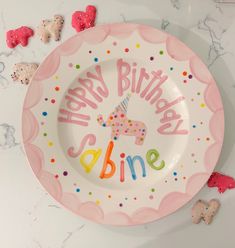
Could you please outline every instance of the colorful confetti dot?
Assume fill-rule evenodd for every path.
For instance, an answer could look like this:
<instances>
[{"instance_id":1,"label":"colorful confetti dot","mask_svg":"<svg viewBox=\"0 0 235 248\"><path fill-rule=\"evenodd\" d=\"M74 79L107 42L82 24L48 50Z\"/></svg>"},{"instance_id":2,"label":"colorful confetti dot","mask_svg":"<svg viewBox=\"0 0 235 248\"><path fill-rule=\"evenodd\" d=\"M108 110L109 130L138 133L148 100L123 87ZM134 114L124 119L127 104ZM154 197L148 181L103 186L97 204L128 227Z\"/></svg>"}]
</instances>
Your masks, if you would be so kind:
<instances>
[{"instance_id":1,"label":"colorful confetti dot","mask_svg":"<svg viewBox=\"0 0 235 248\"><path fill-rule=\"evenodd\" d=\"M193 157L196 155L193 153L190 155Z\"/></svg>"},{"instance_id":2,"label":"colorful confetti dot","mask_svg":"<svg viewBox=\"0 0 235 248\"><path fill-rule=\"evenodd\" d=\"M55 159L53 158L51 159L50 160L51 163L55 163Z\"/></svg>"},{"instance_id":3,"label":"colorful confetti dot","mask_svg":"<svg viewBox=\"0 0 235 248\"><path fill-rule=\"evenodd\" d=\"M154 59L153 55L152 57L151 55L150 60L153 61Z\"/></svg>"},{"instance_id":4,"label":"colorful confetti dot","mask_svg":"<svg viewBox=\"0 0 235 248\"><path fill-rule=\"evenodd\" d=\"M205 139L208 141L211 139L208 137Z\"/></svg>"},{"instance_id":5,"label":"colorful confetti dot","mask_svg":"<svg viewBox=\"0 0 235 248\"><path fill-rule=\"evenodd\" d=\"M169 181L165 180L165 184L166 183Z\"/></svg>"},{"instance_id":6,"label":"colorful confetti dot","mask_svg":"<svg viewBox=\"0 0 235 248\"><path fill-rule=\"evenodd\" d=\"M78 64L74 67L76 67L76 69L80 69L80 65Z\"/></svg>"},{"instance_id":7,"label":"colorful confetti dot","mask_svg":"<svg viewBox=\"0 0 235 248\"><path fill-rule=\"evenodd\" d=\"M59 175L57 174L54 176L57 180L59 177Z\"/></svg>"},{"instance_id":8,"label":"colorful confetti dot","mask_svg":"<svg viewBox=\"0 0 235 248\"><path fill-rule=\"evenodd\" d=\"M200 106L202 108L204 108L206 105L203 103L201 103Z\"/></svg>"},{"instance_id":9,"label":"colorful confetti dot","mask_svg":"<svg viewBox=\"0 0 235 248\"><path fill-rule=\"evenodd\" d=\"M149 198L151 200L155 197L152 195L150 195Z\"/></svg>"},{"instance_id":10,"label":"colorful confetti dot","mask_svg":"<svg viewBox=\"0 0 235 248\"><path fill-rule=\"evenodd\" d=\"M54 78L55 78L56 80L60 78L56 75Z\"/></svg>"},{"instance_id":11,"label":"colorful confetti dot","mask_svg":"<svg viewBox=\"0 0 235 248\"><path fill-rule=\"evenodd\" d=\"M183 80L184 83L187 83L187 80Z\"/></svg>"},{"instance_id":12,"label":"colorful confetti dot","mask_svg":"<svg viewBox=\"0 0 235 248\"><path fill-rule=\"evenodd\" d=\"M43 99L46 101L48 101L48 98Z\"/></svg>"},{"instance_id":13,"label":"colorful confetti dot","mask_svg":"<svg viewBox=\"0 0 235 248\"><path fill-rule=\"evenodd\" d=\"M47 133L43 133L43 136L46 137L47 135Z\"/></svg>"},{"instance_id":14,"label":"colorful confetti dot","mask_svg":"<svg viewBox=\"0 0 235 248\"><path fill-rule=\"evenodd\" d=\"M97 57L93 59L95 60L93 61L98 62L98 58Z\"/></svg>"},{"instance_id":15,"label":"colorful confetti dot","mask_svg":"<svg viewBox=\"0 0 235 248\"><path fill-rule=\"evenodd\" d=\"M44 125L46 123L42 122L41 121L41 125Z\"/></svg>"},{"instance_id":16,"label":"colorful confetti dot","mask_svg":"<svg viewBox=\"0 0 235 248\"><path fill-rule=\"evenodd\" d=\"M176 176L177 174L177 172L173 172L173 175Z\"/></svg>"},{"instance_id":17,"label":"colorful confetti dot","mask_svg":"<svg viewBox=\"0 0 235 248\"><path fill-rule=\"evenodd\" d=\"M155 189L153 188L152 187L151 192L155 192Z\"/></svg>"},{"instance_id":18,"label":"colorful confetti dot","mask_svg":"<svg viewBox=\"0 0 235 248\"><path fill-rule=\"evenodd\" d=\"M51 99L51 103L53 104L57 101L55 99Z\"/></svg>"},{"instance_id":19,"label":"colorful confetti dot","mask_svg":"<svg viewBox=\"0 0 235 248\"><path fill-rule=\"evenodd\" d=\"M116 46L117 44L118 43L114 41L113 44L113 46Z\"/></svg>"},{"instance_id":20,"label":"colorful confetti dot","mask_svg":"<svg viewBox=\"0 0 235 248\"><path fill-rule=\"evenodd\" d=\"M90 55L92 52L90 49L89 51Z\"/></svg>"},{"instance_id":21,"label":"colorful confetti dot","mask_svg":"<svg viewBox=\"0 0 235 248\"><path fill-rule=\"evenodd\" d=\"M200 141L200 138L197 138L198 141Z\"/></svg>"},{"instance_id":22,"label":"colorful confetti dot","mask_svg":"<svg viewBox=\"0 0 235 248\"><path fill-rule=\"evenodd\" d=\"M140 44L138 42L136 45L136 48L140 48Z\"/></svg>"},{"instance_id":23,"label":"colorful confetti dot","mask_svg":"<svg viewBox=\"0 0 235 248\"><path fill-rule=\"evenodd\" d=\"M44 111L45 112L42 112L43 117L44 116L47 116L48 114L48 113Z\"/></svg>"},{"instance_id":24,"label":"colorful confetti dot","mask_svg":"<svg viewBox=\"0 0 235 248\"><path fill-rule=\"evenodd\" d=\"M109 54L110 54L110 50L107 50L106 53Z\"/></svg>"},{"instance_id":25,"label":"colorful confetti dot","mask_svg":"<svg viewBox=\"0 0 235 248\"><path fill-rule=\"evenodd\" d=\"M118 205L121 207L124 205L121 203Z\"/></svg>"},{"instance_id":26,"label":"colorful confetti dot","mask_svg":"<svg viewBox=\"0 0 235 248\"><path fill-rule=\"evenodd\" d=\"M177 181L179 179L176 178L173 180Z\"/></svg>"},{"instance_id":27,"label":"colorful confetti dot","mask_svg":"<svg viewBox=\"0 0 235 248\"><path fill-rule=\"evenodd\" d=\"M197 95L200 95L200 92L197 92Z\"/></svg>"},{"instance_id":28,"label":"colorful confetti dot","mask_svg":"<svg viewBox=\"0 0 235 248\"><path fill-rule=\"evenodd\" d=\"M55 88L56 91L59 91L60 89L59 85L58 87L57 85Z\"/></svg>"},{"instance_id":29,"label":"colorful confetti dot","mask_svg":"<svg viewBox=\"0 0 235 248\"><path fill-rule=\"evenodd\" d=\"M67 176L68 174L67 170L66 172L65 170L63 173L64 176Z\"/></svg>"},{"instance_id":30,"label":"colorful confetti dot","mask_svg":"<svg viewBox=\"0 0 235 248\"><path fill-rule=\"evenodd\" d=\"M137 197L134 197L134 200L137 200Z\"/></svg>"},{"instance_id":31,"label":"colorful confetti dot","mask_svg":"<svg viewBox=\"0 0 235 248\"><path fill-rule=\"evenodd\" d=\"M125 200L128 200L127 196L126 198L125 196Z\"/></svg>"},{"instance_id":32,"label":"colorful confetti dot","mask_svg":"<svg viewBox=\"0 0 235 248\"><path fill-rule=\"evenodd\" d=\"M201 126L203 123L204 122L200 122Z\"/></svg>"},{"instance_id":33,"label":"colorful confetti dot","mask_svg":"<svg viewBox=\"0 0 235 248\"><path fill-rule=\"evenodd\" d=\"M49 141L48 144L49 147L52 147L54 145L53 142Z\"/></svg>"},{"instance_id":34,"label":"colorful confetti dot","mask_svg":"<svg viewBox=\"0 0 235 248\"><path fill-rule=\"evenodd\" d=\"M164 53L163 50L160 50L159 53L161 55L165 54Z\"/></svg>"},{"instance_id":35,"label":"colorful confetti dot","mask_svg":"<svg viewBox=\"0 0 235 248\"><path fill-rule=\"evenodd\" d=\"M125 48L124 50L126 53L129 52L129 48Z\"/></svg>"},{"instance_id":36,"label":"colorful confetti dot","mask_svg":"<svg viewBox=\"0 0 235 248\"><path fill-rule=\"evenodd\" d=\"M110 195L108 195L109 200L112 196Z\"/></svg>"},{"instance_id":37,"label":"colorful confetti dot","mask_svg":"<svg viewBox=\"0 0 235 248\"><path fill-rule=\"evenodd\" d=\"M76 192L80 192L80 188L78 188L77 187Z\"/></svg>"},{"instance_id":38,"label":"colorful confetti dot","mask_svg":"<svg viewBox=\"0 0 235 248\"><path fill-rule=\"evenodd\" d=\"M186 178L184 175L183 179L185 180Z\"/></svg>"},{"instance_id":39,"label":"colorful confetti dot","mask_svg":"<svg viewBox=\"0 0 235 248\"><path fill-rule=\"evenodd\" d=\"M196 125L191 126L194 128L196 128Z\"/></svg>"},{"instance_id":40,"label":"colorful confetti dot","mask_svg":"<svg viewBox=\"0 0 235 248\"><path fill-rule=\"evenodd\" d=\"M183 76L187 76L187 72L185 71L183 71L182 74Z\"/></svg>"},{"instance_id":41,"label":"colorful confetti dot","mask_svg":"<svg viewBox=\"0 0 235 248\"><path fill-rule=\"evenodd\" d=\"M173 67L170 67L171 72L173 69Z\"/></svg>"},{"instance_id":42,"label":"colorful confetti dot","mask_svg":"<svg viewBox=\"0 0 235 248\"><path fill-rule=\"evenodd\" d=\"M189 76L188 74L188 78L191 79L194 77L190 74Z\"/></svg>"},{"instance_id":43,"label":"colorful confetti dot","mask_svg":"<svg viewBox=\"0 0 235 248\"><path fill-rule=\"evenodd\" d=\"M121 158L125 158L125 153L121 153L120 156Z\"/></svg>"},{"instance_id":44,"label":"colorful confetti dot","mask_svg":"<svg viewBox=\"0 0 235 248\"><path fill-rule=\"evenodd\" d=\"M70 63L67 65L71 68L74 66L72 65L74 64Z\"/></svg>"},{"instance_id":45,"label":"colorful confetti dot","mask_svg":"<svg viewBox=\"0 0 235 248\"><path fill-rule=\"evenodd\" d=\"M92 195L92 192L87 193L90 195Z\"/></svg>"},{"instance_id":46,"label":"colorful confetti dot","mask_svg":"<svg viewBox=\"0 0 235 248\"><path fill-rule=\"evenodd\" d=\"M98 200L97 199L95 203L98 205L100 205L100 201Z\"/></svg>"}]
</instances>

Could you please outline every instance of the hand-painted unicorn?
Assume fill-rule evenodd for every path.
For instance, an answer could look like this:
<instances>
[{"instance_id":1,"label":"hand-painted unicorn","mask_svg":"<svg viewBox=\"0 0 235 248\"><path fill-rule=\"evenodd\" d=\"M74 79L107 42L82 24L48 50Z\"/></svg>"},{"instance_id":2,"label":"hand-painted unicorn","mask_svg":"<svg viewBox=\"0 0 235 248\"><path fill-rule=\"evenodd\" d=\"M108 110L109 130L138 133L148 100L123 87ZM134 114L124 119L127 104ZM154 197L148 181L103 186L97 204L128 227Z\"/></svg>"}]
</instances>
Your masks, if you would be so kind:
<instances>
[{"instance_id":1,"label":"hand-painted unicorn","mask_svg":"<svg viewBox=\"0 0 235 248\"><path fill-rule=\"evenodd\" d=\"M138 145L143 145L146 134L146 130L147 132L146 126L143 122L131 120L128 119L126 115L127 111L128 103L130 98L130 94L128 94L126 98L121 102L109 116L107 121L104 121L103 117L102 115L98 115L97 119L98 123L104 127L108 127L107 126L111 127L112 133L111 132L111 137L112 139L116 140L118 139L120 135L135 136L135 144Z\"/></svg>"}]
</instances>

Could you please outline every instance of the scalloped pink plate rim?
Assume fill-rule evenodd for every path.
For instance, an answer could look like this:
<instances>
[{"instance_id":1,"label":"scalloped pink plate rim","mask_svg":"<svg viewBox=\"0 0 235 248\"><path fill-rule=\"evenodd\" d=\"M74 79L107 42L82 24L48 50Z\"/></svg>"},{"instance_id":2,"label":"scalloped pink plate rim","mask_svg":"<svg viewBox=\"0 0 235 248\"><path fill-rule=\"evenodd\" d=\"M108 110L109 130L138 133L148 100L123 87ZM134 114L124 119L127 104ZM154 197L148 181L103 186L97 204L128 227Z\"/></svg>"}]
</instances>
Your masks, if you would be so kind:
<instances>
[{"instance_id":1,"label":"scalloped pink plate rim","mask_svg":"<svg viewBox=\"0 0 235 248\"><path fill-rule=\"evenodd\" d=\"M36 72L30 85L24 102L22 118L22 131L24 146L29 162L34 173L40 182L53 198L67 208L76 214L92 221L103 224L123 226L139 225L154 221L174 212L191 200L204 185L207 181L215 166L219 157L223 143L224 129L224 111L219 91L213 78L206 66L194 52L176 38L166 33L152 27L136 24L109 24L94 27L79 33L66 41L47 56ZM44 160L42 151L36 146L32 144L38 134L39 127L35 117L30 109L39 102L42 94L42 81L50 77L55 73L59 66L61 56L67 56L77 51L84 42L93 44L97 44L105 40L107 36L122 38L128 37L136 29L143 39L151 43L166 43L167 51L172 58L178 61L188 61L193 76L202 83L208 85L204 95L204 99L208 107L213 113L210 123L210 132L215 141L205 152L204 159L205 173L201 173L195 174L188 180L185 192L172 192L165 196L157 209L147 207L138 209L130 215L120 211L114 212L104 213L101 207L92 202L81 202L76 194L64 192L60 183L51 173L45 170L44 165ZM174 205L170 204L173 200Z\"/></svg>"}]
</instances>

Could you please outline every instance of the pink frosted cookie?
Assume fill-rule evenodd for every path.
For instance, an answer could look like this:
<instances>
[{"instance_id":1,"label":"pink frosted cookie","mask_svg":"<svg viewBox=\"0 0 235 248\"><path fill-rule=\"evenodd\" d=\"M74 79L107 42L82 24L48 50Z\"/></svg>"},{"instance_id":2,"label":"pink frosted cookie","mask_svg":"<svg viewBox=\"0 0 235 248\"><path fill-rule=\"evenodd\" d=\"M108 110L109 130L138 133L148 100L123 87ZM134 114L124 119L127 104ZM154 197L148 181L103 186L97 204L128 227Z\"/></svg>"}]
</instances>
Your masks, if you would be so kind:
<instances>
[{"instance_id":1,"label":"pink frosted cookie","mask_svg":"<svg viewBox=\"0 0 235 248\"><path fill-rule=\"evenodd\" d=\"M64 22L64 18L63 17L59 15L55 15L53 19L51 20L43 20L41 24L37 29L37 33L42 41L47 44L50 40L50 38L54 39L55 41L59 41L61 36L61 32L63 27Z\"/></svg>"},{"instance_id":2,"label":"pink frosted cookie","mask_svg":"<svg viewBox=\"0 0 235 248\"><path fill-rule=\"evenodd\" d=\"M223 193L228 189L230 189L235 188L235 179L229 176L227 176L217 172L213 172L209 179L207 183L208 187L217 187L219 193Z\"/></svg>"},{"instance_id":3,"label":"pink frosted cookie","mask_svg":"<svg viewBox=\"0 0 235 248\"><path fill-rule=\"evenodd\" d=\"M81 11L77 11L73 13L72 18L72 27L78 32L83 31L83 30L94 26L95 22L96 14L96 7L91 5L88 5L85 12Z\"/></svg>"},{"instance_id":4,"label":"pink frosted cookie","mask_svg":"<svg viewBox=\"0 0 235 248\"><path fill-rule=\"evenodd\" d=\"M28 45L28 41L30 37L34 35L34 31L30 28L25 26L23 26L19 28L14 30L9 30L6 34L6 39L7 45L9 48L13 48L20 44L24 47Z\"/></svg>"},{"instance_id":5,"label":"pink frosted cookie","mask_svg":"<svg viewBox=\"0 0 235 248\"><path fill-rule=\"evenodd\" d=\"M37 69L38 67L38 65L34 63L18 63L14 65L13 70L13 74L11 74L13 81L18 81L22 83L28 85L33 75Z\"/></svg>"},{"instance_id":6,"label":"pink frosted cookie","mask_svg":"<svg viewBox=\"0 0 235 248\"><path fill-rule=\"evenodd\" d=\"M212 221L214 216L217 212L220 206L219 200L213 199L208 202L208 203L199 199L194 205L192 209L192 222L195 224L201 223L200 222L202 218L206 224L210 224Z\"/></svg>"}]
</instances>

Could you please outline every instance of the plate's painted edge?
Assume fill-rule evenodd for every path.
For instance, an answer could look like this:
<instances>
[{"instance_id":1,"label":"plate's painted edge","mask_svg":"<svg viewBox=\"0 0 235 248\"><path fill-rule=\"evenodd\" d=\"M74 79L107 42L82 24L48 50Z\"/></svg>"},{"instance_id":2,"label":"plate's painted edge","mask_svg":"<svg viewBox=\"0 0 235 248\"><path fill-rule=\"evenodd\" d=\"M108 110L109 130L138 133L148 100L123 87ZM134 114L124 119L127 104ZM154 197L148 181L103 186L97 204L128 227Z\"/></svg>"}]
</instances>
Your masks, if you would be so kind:
<instances>
[{"instance_id":1,"label":"plate's painted edge","mask_svg":"<svg viewBox=\"0 0 235 248\"><path fill-rule=\"evenodd\" d=\"M75 213L90 220L103 224L125 226L135 225L147 223L155 220L174 212L185 204L201 189L208 179L216 164L220 154L223 142L224 130L224 111L219 91L213 78L206 66L194 52L184 44L176 38L166 33L152 27L136 24L110 24L106 25L100 25L77 34L58 47L49 55L36 72L29 88L24 102L22 118L22 131L24 146L28 159L34 173L45 188L57 201ZM92 202L81 202L75 194L63 192L60 182L54 178L54 175L44 169L44 160L42 151L32 143L38 134L39 127L36 119L30 109L38 103L42 95L43 89L42 81L54 75L59 66L61 56L67 56L76 52L84 42L96 44L101 43L108 36L123 38L130 36L136 29L142 38L151 43L165 43L168 54L174 59L178 61L188 61L192 74L202 83L207 85L204 95L204 99L208 107L213 114L210 120L210 132L215 141L205 152L204 159L205 173L198 173L191 176L188 180L185 193L179 192L171 192L162 199L158 209L151 208L147 207L139 209L130 215L120 211L116 212L105 213L101 207Z\"/></svg>"}]
</instances>

